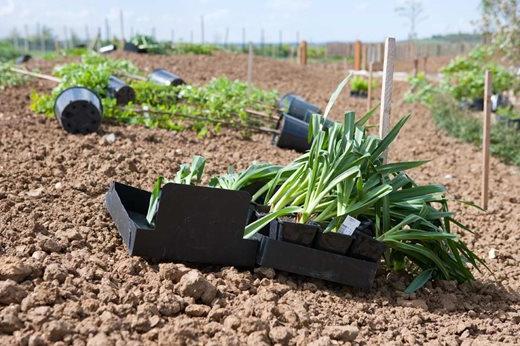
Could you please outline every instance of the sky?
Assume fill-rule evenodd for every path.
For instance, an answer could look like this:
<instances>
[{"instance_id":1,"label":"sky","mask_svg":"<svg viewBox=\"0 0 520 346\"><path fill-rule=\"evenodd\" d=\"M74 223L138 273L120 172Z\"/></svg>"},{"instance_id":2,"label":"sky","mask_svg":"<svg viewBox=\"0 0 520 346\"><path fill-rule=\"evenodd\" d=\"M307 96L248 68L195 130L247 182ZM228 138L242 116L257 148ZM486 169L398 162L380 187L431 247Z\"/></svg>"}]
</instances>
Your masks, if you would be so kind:
<instances>
[{"instance_id":1,"label":"sky","mask_svg":"<svg viewBox=\"0 0 520 346\"><path fill-rule=\"evenodd\" d=\"M120 36L119 12L123 10L125 37L129 36L131 31L149 34L154 30L158 39L171 40L173 30L175 40L189 41L193 32L194 42L201 42L201 15L204 19L205 42L223 42L228 31L229 42L242 42L242 31L244 27L247 41L259 42L263 28L266 42L279 42L280 30L284 42L293 42L298 37L312 42L351 41L358 39L365 41L381 41L388 36L401 40L408 36L409 26L407 20L397 15L394 9L407 0L183 0L158 0L154 1L132 0L0 0L0 37L7 37L15 27L22 34L26 24L30 32L35 32L38 23L52 28L58 37L64 37L64 27L69 27L81 37L85 37L87 29L91 36L100 28L105 36L105 19L109 22L112 34ZM428 37L435 34L462 32L473 32L479 16L479 0L423 0L424 18L417 26L418 37Z\"/></svg>"}]
</instances>

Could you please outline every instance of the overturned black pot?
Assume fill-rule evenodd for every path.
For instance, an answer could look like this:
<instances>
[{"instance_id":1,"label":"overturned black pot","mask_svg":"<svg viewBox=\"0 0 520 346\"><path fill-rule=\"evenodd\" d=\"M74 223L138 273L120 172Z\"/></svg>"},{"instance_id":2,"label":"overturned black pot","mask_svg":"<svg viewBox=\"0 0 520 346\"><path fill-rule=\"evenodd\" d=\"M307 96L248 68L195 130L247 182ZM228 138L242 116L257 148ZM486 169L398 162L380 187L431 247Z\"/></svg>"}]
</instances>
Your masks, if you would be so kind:
<instances>
[{"instance_id":1,"label":"overturned black pot","mask_svg":"<svg viewBox=\"0 0 520 346\"><path fill-rule=\"evenodd\" d=\"M18 66L19 65L24 63L28 61L32 58L32 56L28 54L24 54L20 56L15 60L15 62Z\"/></svg>"},{"instance_id":2,"label":"overturned black pot","mask_svg":"<svg viewBox=\"0 0 520 346\"><path fill-rule=\"evenodd\" d=\"M99 48L98 52L102 54L105 54L113 52L117 50L117 46L113 44L109 44L111 45L104 46Z\"/></svg>"},{"instance_id":3,"label":"overturned black pot","mask_svg":"<svg viewBox=\"0 0 520 346\"><path fill-rule=\"evenodd\" d=\"M280 119L278 125L279 132L273 136L272 143L280 148L291 149L300 152L305 152L310 149L311 145L308 140L309 123L287 114L284 114ZM327 128L333 125L335 122L325 119L323 122L323 126Z\"/></svg>"},{"instance_id":4,"label":"overturned black pot","mask_svg":"<svg viewBox=\"0 0 520 346\"><path fill-rule=\"evenodd\" d=\"M118 105L125 105L135 100L135 90L125 83L125 82L114 76L110 76L108 82L107 93L109 97L116 99Z\"/></svg>"},{"instance_id":5,"label":"overturned black pot","mask_svg":"<svg viewBox=\"0 0 520 346\"><path fill-rule=\"evenodd\" d=\"M145 53L148 51L144 48L141 48L133 43L131 42L125 42L123 49L125 51L130 52L141 53Z\"/></svg>"},{"instance_id":6,"label":"overturned black pot","mask_svg":"<svg viewBox=\"0 0 520 346\"><path fill-rule=\"evenodd\" d=\"M271 239L279 240L305 246L310 246L313 242L316 235L320 228L318 225L312 224L304 224L292 222L284 220L276 219L270 223L270 233L269 235Z\"/></svg>"},{"instance_id":7,"label":"overturned black pot","mask_svg":"<svg viewBox=\"0 0 520 346\"><path fill-rule=\"evenodd\" d=\"M164 69L155 69L150 75L149 73L148 79L158 85L175 86L185 84L184 80L175 74L172 73Z\"/></svg>"},{"instance_id":8,"label":"overturned black pot","mask_svg":"<svg viewBox=\"0 0 520 346\"><path fill-rule=\"evenodd\" d=\"M300 152L304 152L310 149L310 144L307 137L308 137L309 124L302 120L296 118L290 115L284 114L281 119L278 127L279 133L274 135L272 140L273 144L280 148L291 149Z\"/></svg>"},{"instance_id":9,"label":"overturned black pot","mask_svg":"<svg viewBox=\"0 0 520 346\"><path fill-rule=\"evenodd\" d=\"M321 114L321 111L319 107L306 101L301 97L292 93L289 93L282 96L279 101L278 106L282 113L286 113L296 118L304 121L309 122L311 115L315 113Z\"/></svg>"},{"instance_id":10,"label":"overturned black pot","mask_svg":"<svg viewBox=\"0 0 520 346\"><path fill-rule=\"evenodd\" d=\"M103 111L101 100L96 93L89 89L82 87L71 87L61 92L56 98L54 106L54 113L60 125L66 132L74 134L87 134L97 131L101 123Z\"/></svg>"}]
</instances>

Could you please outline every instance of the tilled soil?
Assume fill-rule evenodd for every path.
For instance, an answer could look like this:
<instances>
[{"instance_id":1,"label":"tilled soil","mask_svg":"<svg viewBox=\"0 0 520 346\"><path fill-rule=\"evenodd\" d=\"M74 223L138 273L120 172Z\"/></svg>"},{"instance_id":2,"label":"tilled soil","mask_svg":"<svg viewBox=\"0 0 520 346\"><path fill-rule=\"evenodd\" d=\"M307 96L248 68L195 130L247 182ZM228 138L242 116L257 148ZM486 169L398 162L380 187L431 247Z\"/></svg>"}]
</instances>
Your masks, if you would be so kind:
<instances>
[{"instance_id":1,"label":"tilled soil","mask_svg":"<svg viewBox=\"0 0 520 346\"><path fill-rule=\"evenodd\" d=\"M263 268L254 271L178 264L154 264L128 255L104 206L104 196L111 181L120 181L148 189L156 175L174 173L180 163L189 161L194 153L207 157L207 176L225 171L230 164L241 170L254 160L286 163L298 154L272 147L268 135L255 135L248 141L230 131L200 140L192 132L174 133L129 126L107 125L97 134L78 136L64 134L55 120L33 115L27 108L30 91L49 89L53 83L35 81L26 86L0 91L0 344L40 345L49 343L83 345L164 344L302 344L325 345L349 343L372 344L515 344L520 343L519 255L520 181L518 169L492 159L491 197L489 210L485 212L451 203L460 218L476 230L475 234L464 234L463 238L487 263L493 274L476 272L477 282L459 285L454 282L434 282L416 294L406 295L403 291L410 278L380 269L373 289L364 291ZM480 153L476 148L453 139L436 129L425 109L399 104L407 86L396 83L394 117L412 111L414 115L392 148L391 158L398 160L433 159L428 164L411 173L418 181L444 183L454 199L478 201L480 190ZM295 91L324 107L329 95L343 75L339 70L317 66L304 67L255 57L254 84L266 88L275 88L281 92ZM232 78L246 79L246 57L242 55L188 56L170 57L125 55L143 68L163 67L176 72L190 82L201 83L222 74ZM366 101L342 96L338 102L335 117L345 110L364 111ZM106 134L116 134L114 143Z\"/></svg>"}]
</instances>

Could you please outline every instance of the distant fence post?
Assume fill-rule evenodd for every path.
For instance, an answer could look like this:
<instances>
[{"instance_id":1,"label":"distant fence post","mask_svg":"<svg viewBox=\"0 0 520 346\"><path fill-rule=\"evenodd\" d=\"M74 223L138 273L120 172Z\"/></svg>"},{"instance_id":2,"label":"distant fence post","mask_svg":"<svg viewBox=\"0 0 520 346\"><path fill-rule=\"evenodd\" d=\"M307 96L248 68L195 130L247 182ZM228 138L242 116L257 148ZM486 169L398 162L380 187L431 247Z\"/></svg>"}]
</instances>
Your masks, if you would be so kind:
<instances>
[{"instance_id":1,"label":"distant fence post","mask_svg":"<svg viewBox=\"0 0 520 346\"><path fill-rule=\"evenodd\" d=\"M362 45L361 41L357 40L354 45L354 69L359 71L360 69L361 71L361 65Z\"/></svg>"},{"instance_id":2,"label":"distant fence post","mask_svg":"<svg viewBox=\"0 0 520 346\"><path fill-rule=\"evenodd\" d=\"M484 99L483 122L483 142L482 146L483 160L482 189L481 194L482 208L486 210L488 208L489 186L489 178L490 162L490 143L491 111L492 78L492 74L489 70L485 70L485 75Z\"/></svg>"},{"instance_id":3,"label":"distant fence post","mask_svg":"<svg viewBox=\"0 0 520 346\"><path fill-rule=\"evenodd\" d=\"M428 56L424 56L423 60L424 66L424 73L426 76L428 72L427 68Z\"/></svg>"},{"instance_id":4,"label":"distant fence post","mask_svg":"<svg viewBox=\"0 0 520 346\"><path fill-rule=\"evenodd\" d=\"M390 38L386 38L385 45L383 68L382 90L381 95L380 118L379 131L379 135L381 139L385 137L389 130L390 122L391 104L393 81L394 61L396 50L395 38L388 37ZM382 154L383 162L387 162L388 149Z\"/></svg>"},{"instance_id":5,"label":"distant fence post","mask_svg":"<svg viewBox=\"0 0 520 346\"><path fill-rule=\"evenodd\" d=\"M419 66L419 60L418 58L414 58L413 63L413 73L414 77L417 77Z\"/></svg>"},{"instance_id":6,"label":"distant fence post","mask_svg":"<svg viewBox=\"0 0 520 346\"><path fill-rule=\"evenodd\" d=\"M307 41L303 40L305 41L301 41L299 49L299 61L300 65L307 65Z\"/></svg>"}]
</instances>

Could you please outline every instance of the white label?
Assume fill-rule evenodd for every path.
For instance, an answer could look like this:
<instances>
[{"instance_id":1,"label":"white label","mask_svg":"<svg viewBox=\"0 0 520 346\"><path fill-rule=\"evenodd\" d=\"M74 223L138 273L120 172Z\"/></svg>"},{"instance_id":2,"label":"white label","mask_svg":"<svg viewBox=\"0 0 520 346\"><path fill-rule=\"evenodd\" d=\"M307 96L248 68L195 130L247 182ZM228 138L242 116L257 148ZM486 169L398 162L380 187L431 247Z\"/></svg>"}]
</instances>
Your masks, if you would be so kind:
<instances>
[{"instance_id":1,"label":"white label","mask_svg":"<svg viewBox=\"0 0 520 346\"><path fill-rule=\"evenodd\" d=\"M339 233L346 235L352 235L354 231L361 223L360 221L353 217L349 216L348 215L342 224L339 229Z\"/></svg>"}]
</instances>

